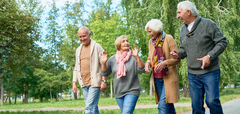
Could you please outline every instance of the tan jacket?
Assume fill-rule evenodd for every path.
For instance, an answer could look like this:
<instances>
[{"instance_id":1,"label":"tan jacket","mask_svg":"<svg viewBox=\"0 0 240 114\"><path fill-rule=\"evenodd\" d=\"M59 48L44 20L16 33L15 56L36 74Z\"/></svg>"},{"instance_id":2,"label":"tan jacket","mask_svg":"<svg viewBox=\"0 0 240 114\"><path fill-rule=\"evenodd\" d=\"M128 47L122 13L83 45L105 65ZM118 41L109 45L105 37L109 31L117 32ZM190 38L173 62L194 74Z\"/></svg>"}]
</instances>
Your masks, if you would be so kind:
<instances>
[{"instance_id":1,"label":"tan jacket","mask_svg":"<svg viewBox=\"0 0 240 114\"><path fill-rule=\"evenodd\" d=\"M166 35L164 40L163 49L164 50L167 63L168 71L167 75L165 75L163 76L164 80L165 90L166 99L166 103L173 103L178 102L179 96L179 81L177 67L176 65L181 61L179 60L173 59L171 55L170 54L171 51L176 50L176 51L178 50L177 45L175 41L171 35ZM151 38L149 41L149 50L148 59L147 61L150 65L152 68L152 59L155 48L154 47ZM152 75L153 82L155 93L155 97L156 103L157 105L160 98L160 97L155 86L155 83L153 73Z\"/></svg>"},{"instance_id":2,"label":"tan jacket","mask_svg":"<svg viewBox=\"0 0 240 114\"><path fill-rule=\"evenodd\" d=\"M91 64L90 62L91 81L91 86L94 87L100 87L101 83L101 80L102 78L100 74L101 68L101 60L100 53L102 53L104 51L102 47L101 48L100 44L96 43L95 41L91 39L90 52L91 50L90 55L91 53L90 58L91 56L90 60ZM77 49L76 52L75 61L76 59L75 67L73 73L73 82L77 82L78 81L81 87L85 87L84 86L81 75L80 58L80 54L82 53L80 53L82 46L81 44Z\"/></svg>"}]
</instances>

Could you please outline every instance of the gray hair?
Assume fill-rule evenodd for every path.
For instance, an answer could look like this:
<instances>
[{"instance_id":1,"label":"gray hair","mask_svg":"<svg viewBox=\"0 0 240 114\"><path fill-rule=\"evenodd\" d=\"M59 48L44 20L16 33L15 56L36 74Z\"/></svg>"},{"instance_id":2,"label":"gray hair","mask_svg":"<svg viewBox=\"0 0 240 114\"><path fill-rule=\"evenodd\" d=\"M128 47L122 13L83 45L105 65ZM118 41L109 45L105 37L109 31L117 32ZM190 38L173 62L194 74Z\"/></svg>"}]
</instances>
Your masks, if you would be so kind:
<instances>
[{"instance_id":1,"label":"gray hair","mask_svg":"<svg viewBox=\"0 0 240 114\"><path fill-rule=\"evenodd\" d=\"M193 16L198 16L198 12L195 5L191 2L189 1L181 1L183 2L179 2L177 6L178 9L180 5L181 7L184 11L185 12L188 10L190 10Z\"/></svg>"},{"instance_id":2,"label":"gray hair","mask_svg":"<svg viewBox=\"0 0 240 114\"><path fill-rule=\"evenodd\" d=\"M148 22L145 27L145 30L146 32L148 27L154 31L158 33L160 33L162 31L163 25L161 21L157 19L152 19L149 21Z\"/></svg>"},{"instance_id":3,"label":"gray hair","mask_svg":"<svg viewBox=\"0 0 240 114\"><path fill-rule=\"evenodd\" d=\"M88 28L84 26L85 27L80 27L78 31L79 31L84 28L85 29L87 29L89 35L91 33L89 29Z\"/></svg>"}]
</instances>

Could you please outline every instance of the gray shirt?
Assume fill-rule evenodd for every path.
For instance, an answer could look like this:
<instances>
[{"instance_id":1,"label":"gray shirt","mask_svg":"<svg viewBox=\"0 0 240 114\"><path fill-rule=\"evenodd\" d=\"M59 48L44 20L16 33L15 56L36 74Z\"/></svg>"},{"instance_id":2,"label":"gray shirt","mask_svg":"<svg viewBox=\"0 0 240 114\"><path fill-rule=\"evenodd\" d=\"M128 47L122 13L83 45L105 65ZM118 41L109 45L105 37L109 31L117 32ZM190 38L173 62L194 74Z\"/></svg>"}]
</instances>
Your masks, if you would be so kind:
<instances>
[{"instance_id":1,"label":"gray shirt","mask_svg":"<svg viewBox=\"0 0 240 114\"><path fill-rule=\"evenodd\" d=\"M197 16L197 17L191 30L192 31L188 31L187 26L188 25L184 25L181 27L180 34L180 41L181 45L179 50L180 54L180 58L178 59L183 59L187 56L187 60L188 72L192 74L204 74L220 68L219 61L219 55L224 52L228 44L226 38L223 34L220 29L212 20L204 18ZM206 55L210 55L211 59L210 65L209 66L204 68L205 69L201 69L202 63L202 61L198 61L197 59L206 56Z\"/></svg>"},{"instance_id":2,"label":"gray shirt","mask_svg":"<svg viewBox=\"0 0 240 114\"><path fill-rule=\"evenodd\" d=\"M115 55L114 55L110 57L107 62L107 69L106 71L102 71L101 69L101 75L106 76L106 77L110 75L112 73L114 85L114 90L115 98L119 98L124 96L127 94L133 94L139 96L141 88L139 79L138 74L138 72L145 72L144 67L144 66L141 68L139 68L136 60L132 55L129 59L125 64L127 70L126 75L126 76L119 78L117 78L117 72L118 64L116 60Z\"/></svg>"}]
</instances>

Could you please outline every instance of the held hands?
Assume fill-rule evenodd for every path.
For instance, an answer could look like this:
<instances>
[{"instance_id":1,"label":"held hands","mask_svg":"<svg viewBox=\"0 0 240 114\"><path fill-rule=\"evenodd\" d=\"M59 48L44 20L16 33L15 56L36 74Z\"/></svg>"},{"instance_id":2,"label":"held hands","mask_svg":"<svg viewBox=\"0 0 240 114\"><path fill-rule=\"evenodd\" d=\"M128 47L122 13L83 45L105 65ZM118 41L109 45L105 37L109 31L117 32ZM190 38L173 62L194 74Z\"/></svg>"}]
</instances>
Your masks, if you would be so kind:
<instances>
[{"instance_id":1,"label":"held hands","mask_svg":"<svg viewBox=\"0 0 240 114\"><path fill-rule=\"evenodd\" d=\"M167 62L165 61L162 62L157 64L157 65L154 69L155 72L161 72L163 68L167 65Z\"/></svg>"},{"instance_id":2,"label":"held hands","mask_svg":"<svg viewBox=\"0 0 240 114\"><path fill-rule=\"evenodd\" d=\"M208 55L204 56L203 58L199 58L196 60L201 61L202 61L202 64L201 69L204 69L204 67L208 67L210 63L210 59Z\"/></svg>"},{"instance_id":3,"label":"held hands","mask_svg":"<svg viewBox=\"0 0 240 114\"><path fill-rule=\"evenodd\" d=\"M170 55L171 55L173 59L178 59L180 56L179 52L175 50L174 49L171 53L170 51Z\"/></svg>"},{"instance_id":4,"label":"held hands","mask_svg":"<svg viewBox=\"0 0 240 114\"><path fill-rule=\"evenodd\" d=\"M138 52L139 48L137 46L133 45L134 47L133 49L131 45L132 52L132 56L136 57L134 58L138 57Z\"/></svg>"}]
</instances>

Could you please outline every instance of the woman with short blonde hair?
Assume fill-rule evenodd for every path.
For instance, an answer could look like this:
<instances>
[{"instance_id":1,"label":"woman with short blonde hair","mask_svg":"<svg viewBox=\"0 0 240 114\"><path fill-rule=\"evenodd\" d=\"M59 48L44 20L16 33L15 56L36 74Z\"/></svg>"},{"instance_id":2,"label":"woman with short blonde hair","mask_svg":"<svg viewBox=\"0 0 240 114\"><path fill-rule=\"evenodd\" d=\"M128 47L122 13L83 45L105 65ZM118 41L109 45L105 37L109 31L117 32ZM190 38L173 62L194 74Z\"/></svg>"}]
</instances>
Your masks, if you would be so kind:
<instances>
[{"instance_id":1,"label":"woman with short blonde hair","mask_svg":"<svg viewBox=\"0 0 240 114\"><path fill-rule=\"evenodd\" d=\"M108 59L107 53L105 52L101 55L102 67L101 76L102 74L105 78L102 80L106 80L108 76L112 73L114 84L114 92L116 100L119 106L122 113L123 114L132 114L135 108L138 98L139 97L141 88L139 79L138 74L138 72L145 72L144 67L144 63L140 58L138 55L138 47L136 47L135 44L133 49L132 46L130 51L128 39L126 36L121 36L115 39L115 46L117 50L117 53ZM102 81L102 86L100 87L106 88L106 83Z\"/></svg>"}]
</instances>

